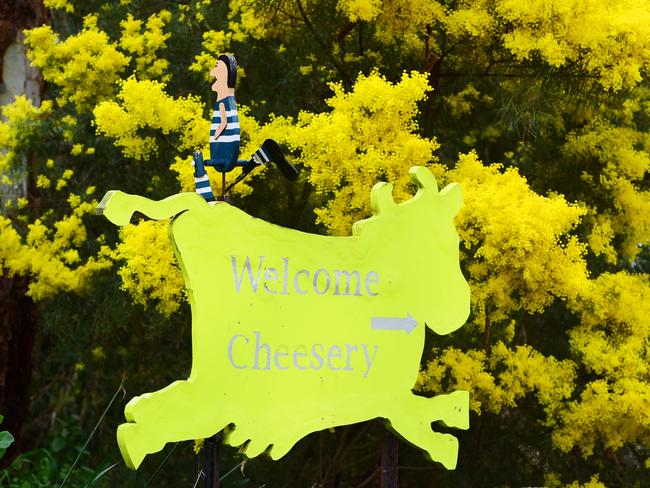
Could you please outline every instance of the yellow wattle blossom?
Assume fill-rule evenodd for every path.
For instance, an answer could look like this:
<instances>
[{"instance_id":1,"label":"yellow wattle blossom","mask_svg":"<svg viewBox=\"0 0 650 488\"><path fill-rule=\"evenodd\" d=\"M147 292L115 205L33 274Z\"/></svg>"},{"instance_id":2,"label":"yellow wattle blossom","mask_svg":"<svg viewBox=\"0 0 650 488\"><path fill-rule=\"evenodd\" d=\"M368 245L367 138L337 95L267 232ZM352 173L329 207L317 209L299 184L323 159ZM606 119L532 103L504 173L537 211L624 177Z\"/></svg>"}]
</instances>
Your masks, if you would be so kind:
<instances>
[{"instance_id":1,"label":"yellow wattle blossom","mask_svg":"<svg viewBox=\"0 0 650 488\"><path fill-rule=\"evenodd\" d=\"M494 27L495 20L488 10L486 2L463 2L455 9L450 11L442 19L446 31L454 38L469 38L473 40L484 41L490 34Z\"/></svg>"},{"instance_id":2,"label":"yellow wattle blossom","mask_svg":"<svg viewBox=\"0 0 650 488\"><path fill-rule=\"evenodd\" d=\"M461 351L452 347L444 350L422 370L418 378L417 389L434 393L442 393L457 389L468 390L470 394L470 408L479 413L485 411L498 414L504 407L515 407L519 400L532 393L546 410L548 417L553 416L564 400L570 397L574 387L575 369L570 361L559 361L551 356L546 357L529 346L518 346L510 349L500 341L493 347L489 356L484 351L478 350Z\"/></svg>"},{"instance_id":3,"label":"yellow wattle blossom","mask_svg":"<svg viewBox=\"0 0 650 488\"><path fill-rule=\"evenodd\" d=\"M587 168L583 174L582 180L590 191L598 192L613 201L613 207L604 212L594 208L591 213L598 216L591 219L593 227L590 243L596 254L605 254L610 262L616 262L617 256L631 262L639 252L638 243L648 242L650 238L650 191L643 184L650 172L650 138L646 132L630 127L615 127L600 120L596 120L577 133L570 134L563 148L564 156L574 164ZM617 238L622 241L616 250L612 245L612 241Z\"/></svg>"},{"instance_id":4,"label":"yellow wattle blossom","mask_svg":"<svg viewBox=\"0 0 650 488\"><path fill-rule=\"evenodd\" d=\"M440 52L433 34L439 28L451 43L476 42L477 52L495 47L488 39L498 39L500 48L521 63L540 60L553 67L564 67L572 65L575 70L593 78L603 88L614 91L635 87L642 79L642 74L650 69L650 51L646 48L650 41L650 5L644 0L614 0L607 2L576 0L463 0L452 4L428 0L339 0L336 8L352 22L364 21L373 23L376 40L387 45L398 45L404 53L419 53L426 44Z\"/></svg>"},{"instance_id":5,"label":"yellow wattle blossom","mask_svg":"<svg viewBox=\"0 0 650 488\"><path fill-rule=\"evenodd\" d=\"M615 0L604 3L595 1L569 0L530 0L523 2L512 0L501 0L496 7L497 17L510 24L512 31L503 35L504 46L520 59L528 59L535 53L554 67L577 61L589 73L596 76L604 88L615 90L632 87L641 81L641 70L650 68L650 53L646 48L650 35L650 5L642 0Z\"/></svg>"},{"instance_id":6,"label":"yellow wattle blossom","mask_svg":"<svg viewBox=\"0 0 650 488\"><path fill-rule=\"evenodd\" d=\"M0 272L8 276L21 275L30 277L28 293L34 300L42 300L62 291L79 291L85 288L94 274L111 266L111 262L106 255L99 255L95 257L81 258L78 251L86 242L87 234L83 220L84 216L94 212L97 201L85 202L78 200L71 212L49 226L39 219L27 226L27 234L22 238L8 219L0 215Z\"/></svg>"},{"instance_id":7,"label":"yellow wattle blossom","mask_svg":"<svg viewBox=\"0 0 650 488\"><path fill-rule=\"evenodd\" d=\"M51 186L51 182L49 178L46 176L41 174L37 176L36 184L37 188L47 189Z\"/></svg>"},{"instance_id":8,"label":"yellow wattle blossom","mask_svg":"<svg viewBox=\"0 0 650 488\"><path fill-rule=\"evenodd\" d=\"M64 188L68 185L68 182L73 175L74 173L75 172L71 169L65 169L60 178L57 181L55 189L58 191Z\"/></svg>"},{"instance_id":9,"label":"yellow wattle blossom","mask_svg":"<svg viewBox=\"0 0 650 488\"><path fill-rule=\"evenodd\" d=\"M575 297L586 281L587 271L583 256L586 247L570 234L585 213L585 208L566 202L563 197L556 195L545 197L535 194L528 186L526 180L513 169L504 170L500 165L484 166L473 152L460 157L456 166L450 170L439 169L443 181L458 181L463 187L465 203L456 220L461 240L461 257L468 260L468 277L472 291L472 306L475 312L474 323L481 329L488 320L493 323L506 320L513 311L524 310L530 313L542 312L556 297L565 299Z\"/></svg>"},{"instance_id":10,"label":"yellow wattle blossom","mask_svg":"<svg viewBox=\"0 0 650 488\"><path fill-rule=\"evenodd\" d=\"M153 301L157 310L162 313L168 315L176 311L184 297L184 282L179 268L174 256L167 232L168 221L144 221L134 225L123 227L120 232L121 242L116 249L115 256L125 262L118 272L122 280L122 288L130 294L136 303L147 306L149 301Z\"/></svg>"},{"instance_id":11,"label":"yellow wattle blossom","mask_svg":"<svg viewBox=\"0 0 650 488\"><path fill-rule=\"evenodd\" d=\"M106 33L98 29L95 17L89 16L84 19L84 27L78 34L69 36L63 42L50 26L45 25L25 31L26 43L29 49L28 53L32 64L40 70L45 80L60 87L61 102L72 102L79 111L88 110L100 100L108 98L112 95L114 85L120 79L120 75L129 62L129 58L117 50L110 41Z\"/></svg>"},{"instance_id":12,"label":"yellow wattle blossom","mask_svg":"<svg viewBox=\"0 0 650 488\"><path fill-rule=\"evenodd\" d=\"M436 0L382 0L378 2L371 0L356 0L339 3L339 8L345 5L341 12L346 13L351 22L355 19L365 20L362 15L369 17L375 14L373 20L376 27L376 36L379 42L388 45L397 45L408 53L422 52L424 45L424 39L428 37L427 30L434 26L444 19L446 14L446 8L443 3ZM429 40L435 47L435 41Z\"/></svg>"},{"instance_id":13,"label":"yellow wattle blossom","mask_svg":"<svg viewBox=\"0 0 650 488\"><path fill-rule=\"evenodd\" d=\"M585 483L580 483L576 481L569 484L562 483L559 476L554 473L549 473L544 476L544 486L547 488L606 488L605 484L599 481L599 475L593 475L590 480Z\"/></svg>"},{"instance_id":14,"label":"yellow wattle blossom","mask_svg":"<svg viewBox=\"0 0 650 488\"><path fill-rule=\"evenodd\" d=\"M100 361L106 358L106 354L101 346L97 346L91 350L91 354L94 359L98 361Z\"/></svg>"},{"instance_id":15,"label":"yellow wattle blossom","mask_svg":"<svg viewBox=\"0 0 650 488\"><path fill-rule=\"evenodd\" d=\"M594 379L588 383L579 398L567 404L558 415L553 437L554 443L565 452L576 447L586 456L591 455L596 445L615 450L627 443L637 442L650 443L650 389L647 384L650 373L650 355L647 345L650 338L650 281L646 275L631 275L625 272L606 273L589 282L569 305L580 320L580 324L569 332L572 351L586 370Z\"/></svg>"},{"instance_id":16,"label":"yellow wattle blossom","mask_svg":"<svg viewBox=\"0 0 650 488\"><path fill-rule=\"evenodd\" d=\"M299 161L310 169L310 181L321 194L336 194L336 198L330 199L325 207L316 210L319 221L324 223L331 233L338 235L349 235L352 223L367 216L370 210L366 191L381 177L395 183L396 200L406 199L409 195L408 168L414 165L427 164L435 159L434 152L438 147L437 141L417 136L417 103L424 98L429 88L425 75L416 72L404 74L399 82L392 84L376 72L366 76L360 75L352 90L346 93L340 84L331 84L334 94L327 102L331 111L317 114L303 112L296 119L275 116L264 126L251 131L251 140L242 152L247 153L262 141L258 137L275 137L300 153Z\"/></svg>"},{"instance_id":17,"label":"yellow wattle blossom","mask_svg":"<svg viewBox=\"0 0 650 488\"><path fill-rule=\"evenodd\" d=\"M467 36L493 36L500 33L504 48L521 61L532 60L538 57L552 66L559 67L577 62L577 68L596 78L598 83L604 88L614 90L633 87L641 81L641 71L650 67L650 54L645 47L650 37L650 6L642 0L617 0L605 3L595 1L569 0L529 0L525 1L503 0L492 2L482 0L477 2L461 2L443 21L444 28L457 40Z\"/></svg>"},{"instance_id":18,"label":"yellow wattle blossom","mask_svg":"<svg viewBox=\"0 0 650 488\"><path fill-rule=\"evenodd\" d=\"M22 148L29 145L31 140L35 135L42 120L50 115L52 111L52 101L43 101L39 107L34 106L31 100L22 95L18 95L12 103L6 104L1 107L0 130L0 148L4 149L0 153L0 173L4 173L15 164L15 154Z\"/></svg>"},{"instance_id":19,"label":"yellow wattle blossom","mask_svg":"<svg viewBox=\"0 0 650 488\"><path fill-rule=\"evenodd\" d=\"M166 94L164 84L153 80L140 80L132 77L122 83L116 101L105 101L98 104L93 111L95 125L98 133L110 136L121 149L125 155L137 159L148 159L156 153L157 143L156 139L149 135L141 135L141 129L147 128L157 130L164 138L174 133L180 137L179 149L190 150L205 144L210 122L202 118L203 106L196 97L190 96L176 99Z\"/></svg>"},{"instance_id":20,"label":"yellow wattle blossom","mask_svg":"<svg viewBox=\"0 0 650 488\"><path fill-rule=\"evenodd\" d=\"M233 40L240 42L245 42L249 37L253 39L263 39L269 36L273 36L278 26L274 29L268 29L268 17L261 16L259 11L256 11L255 6L247 0L231 0L229 3L230 10L228 15L229 23L229 28L233 33Z\"/></svg>"},{"instance_id":21,"label":"yellow wattle blossom","mask_svg":"<svg viewBox=\"0 0 650 488\"><path fill-rule=\"evenodd\" d=\"M136 75L141 79L158 79L166 83L170 78L168 72L169 62L158 55L158 51L166 47L166 43L170 36L169 32L164 32L164 27L171 21L171 13L167 10L163 10L148 17L144 30L142 21L134 18L130 13L121 23L122 33L119 45L127 52L132 55L136 62Z\"/></svg>"},{"instance_id":22,"label":"yellow wattle blossom","mask_svg":"<svg viewBox=\"0 0 650 488\"><path fill-rule=\"evenodd\" d=\"M203 448L204 443L204 439L196 439L195 441L194 439L193 450L195 454L199 454L200 452Z\"/></svg>"},{"instance_id":23,"label":"yellow wattle blossom","mask_svg":"<svg viewBox=\"0 0 650 488\"><path fill-rule=\"evenodd\" d=\"M358 20L369 22L375 19L381 11L382 4L382 0L339 0L337 4L337 9L340 11L353 22L360 21Z\"/></svg>"},{"instance_id":24,"label":"yellow wattle blossom","mask_svg":"<svg viewBox=\"0 0 650 488\"><path fill-rule=\"evenodd\" d=\"M480 99L480 93L471 83L462 90L456 94L445 97L445 102L451 112L452 116L457 117L471 112L473 104Z\"/></svg>"},{"instance_id":25,"label":"yellow wattle blossom","mask_svg":"<svg viewBox=\"0 0 650 488\"><path fill-rule=\"evenodd\" d=\"M590 220L594 221L588 240L590 249L598 256L604 256L607 262L611 264L616 264L618 256L612 242L615 234L612 225L611 219L603 215L590 215Z\"/></svg>"},{"instance_id":26,"label":"yellow wattle blossom","mask_svg":"<svg viewBox=\"0 0 650 488\"><path fill-rule=\"evenodd\" d=\"M68 0L44 0L43 5L48 8L53 10L57 9L59 10L63 10L69 13L74 13L74 7L72 3Z\"/></svg>"}]
</instances>

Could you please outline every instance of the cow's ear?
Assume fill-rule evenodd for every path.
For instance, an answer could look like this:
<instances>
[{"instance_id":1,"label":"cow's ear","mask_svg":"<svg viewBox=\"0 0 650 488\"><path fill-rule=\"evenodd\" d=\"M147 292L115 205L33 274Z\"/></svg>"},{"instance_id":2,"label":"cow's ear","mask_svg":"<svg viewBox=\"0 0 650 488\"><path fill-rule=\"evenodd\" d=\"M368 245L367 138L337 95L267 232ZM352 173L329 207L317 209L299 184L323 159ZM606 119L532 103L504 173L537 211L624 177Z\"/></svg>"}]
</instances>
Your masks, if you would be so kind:
<instances>
[{"instance_id":1,"label":"cow's ear","mask_svg":"<svg viewBox=\"0 0 650 488\"><path fill-rule=\"evenodd\" d=\"M456 215L463 205L463 199L464 201L463 192L461 186L457 183L451 183L444 188L440 193L440 197L441 197L444 203L444 207L448 209L452 215L452 216Z\"/></svg>"},{"instance_id":2,"label":"cow's ear","mask_svg":"<svg viewBox=\"0 0 650 488\"><path fill-rule=\"evenodd\" d=\"M392 183L380 182L373 186L371 193L371 206L375 215L379 215L388 213L394 210L396 206L392 193L393 187Z\"/></svg>"}]
</instances>

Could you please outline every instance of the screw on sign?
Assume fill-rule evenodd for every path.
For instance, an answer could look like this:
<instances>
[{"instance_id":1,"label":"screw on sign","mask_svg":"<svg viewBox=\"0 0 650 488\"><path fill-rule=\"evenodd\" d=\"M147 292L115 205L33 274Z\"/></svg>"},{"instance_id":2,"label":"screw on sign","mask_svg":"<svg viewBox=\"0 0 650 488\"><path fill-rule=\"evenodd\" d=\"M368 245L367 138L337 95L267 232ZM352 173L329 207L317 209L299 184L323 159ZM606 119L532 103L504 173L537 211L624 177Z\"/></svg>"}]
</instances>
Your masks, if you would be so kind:
<instances>
[{"instance_id":1,"label":"screw on sign","mask_svg":"<svg viewBox=\"0 0 650 488\"><path fill-rule=\"evenodd\" d=\"M448 334L463 325L469 313L469 288L459 268L459 239L452 220L462 205L462 190L454 183L439 191L434 177L425 167L414 167L409 172L419 191L408 201L398 204L393 201L391 184L379 183L370 191L374 216L354 224L352 237L329 237L295 231L257 219L226 203L208 203L196 193L178 194L158 202L117 191L107 192L97 210L116 225L127 225L136 210L156 220L172 217L169 234L184 277L192 309L192 368L189 378L132 399L124 409L127 422L118 427L118 445L129 468L137 468L146 455L159 451L169 442L209 437L224 429L224 443L235 446L245 445L244 453L251 458L266 452L274 459L282 458L301 438L312 432L382 417L399 436L419 447L450 470L456 467L458 440L452 435L433 431L430 424L436 420L455 428L468 429L468 392L460 391L427 399L412 393L424 347L425 325L438 334Z\"/></svg>"}]
</instances>

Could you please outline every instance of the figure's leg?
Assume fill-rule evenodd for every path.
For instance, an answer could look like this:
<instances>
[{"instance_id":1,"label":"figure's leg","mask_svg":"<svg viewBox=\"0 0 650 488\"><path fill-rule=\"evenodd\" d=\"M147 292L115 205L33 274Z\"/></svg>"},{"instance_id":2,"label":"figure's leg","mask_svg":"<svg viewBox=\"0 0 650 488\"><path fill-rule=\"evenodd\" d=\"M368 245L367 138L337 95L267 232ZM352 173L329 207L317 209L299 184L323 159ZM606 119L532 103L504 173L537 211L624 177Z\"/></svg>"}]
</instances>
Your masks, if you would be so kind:
<instances>
[{"instance_id":1,"label":"figure's leg","mask_svg":"<svg viewBox=\"0 0 650 488\"><path fill-rule=\"evenodd\" d=\"M193 159L195 186L195 191L207 201L210 202L215 200L211 187L208 176L205 170L203 156L201 152L196 152Z\"/></svg>"},{"instance_id":2,"label":"figure's leg","mask_svg":"<svg viewBox=\"0 0 650 488\"><path fill-rule=\"evenodd\" d=\"M465 429L469 428L469 394L465 391L457 391L450 394L427 398L410 394L404 400L397 403L389 418L390 424L394 430L408 441L426 450L432 459L441 463L448 469L456 468L458 449L458 440L453 436L432 431L431 426L432 421L441 421L450 427Z\"/></svg>"},{"instance_id":3,"label":"figure's leg","mask_svg":"<svg viewBox=\"0 0 650 488\"><path fill-rule=\"evenodd\" d=\"M290 180L295 180L298 176L298 172L286 159L278 143L272 139L266 139L260 148L251 156L250 160L238 160L236 165L243 167L243 173L247 173L251 171L256 167L265 164L271 163L275 164L285 177Z\"/></svg>"}]
</instances>

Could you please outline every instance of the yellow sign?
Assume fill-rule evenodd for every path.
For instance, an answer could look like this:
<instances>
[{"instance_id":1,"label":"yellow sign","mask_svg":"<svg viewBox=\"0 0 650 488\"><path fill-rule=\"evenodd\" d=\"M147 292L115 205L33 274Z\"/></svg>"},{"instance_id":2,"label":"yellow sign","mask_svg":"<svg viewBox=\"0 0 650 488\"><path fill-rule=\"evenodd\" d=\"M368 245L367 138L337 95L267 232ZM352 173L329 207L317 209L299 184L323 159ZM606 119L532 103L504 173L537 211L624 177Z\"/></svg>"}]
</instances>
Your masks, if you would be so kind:
<instances>
[{"instance_id":1,"label":"yellow sign","mask_svg":"<svg viewBox=\"0 0 650 488\"><path fill-rule=\"evenodd\" d=\"M468 429L468 392L460 391L427 399L413 393L424 345L425 325L438 334L448 334L463 325L469 313L469 288L459 268L459 239L452 220L462 205L462 189L455 183L439 191L433 175L424 167L413 167L409 173L419 189L414 197L400 205L393 202L391 184L379 183L370 192L375 216L355 223L352 237L327 237L284 228L255 218L226 203L208 204L196 193L183 193L158 202L116 191L108 191L97 210L117 225L127 225L135 210L155 219L172 218L169 232L189 293L192 312L192 369L188 380L177 381L159 391L133 398L125 408L126 423L118 426L118 444L128 466L136 469L147 454L159 451L169 442L209 437L227 427L225 443L242 448L249 458L267 451L274 460L283 457L297 441L312 432L376 418L387 418L393 430L451 470L456 466L458 443L453 435L433 432L430 422L441 421L449 427Z\"/></svg>"}]
</instances>

